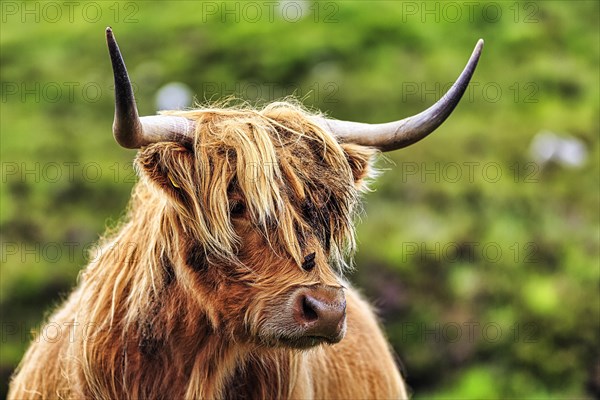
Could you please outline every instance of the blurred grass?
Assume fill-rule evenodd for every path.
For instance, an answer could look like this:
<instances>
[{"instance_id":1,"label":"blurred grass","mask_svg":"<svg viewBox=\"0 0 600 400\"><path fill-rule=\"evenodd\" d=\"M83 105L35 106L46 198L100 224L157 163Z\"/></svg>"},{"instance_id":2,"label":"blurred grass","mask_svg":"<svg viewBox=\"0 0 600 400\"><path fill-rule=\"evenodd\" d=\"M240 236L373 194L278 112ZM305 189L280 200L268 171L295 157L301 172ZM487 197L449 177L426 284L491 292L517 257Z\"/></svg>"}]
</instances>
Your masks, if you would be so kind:
<instances>
[{"instance_id":1,"label":"blurred grass","mask_svg":"<svg viewBox=\"0 0 600 400\"><path fill-rule=\"evenodd\" d=\"M600 389L599 318L599 119L599 7L597 2L476 3L472 20L459 2L463 15L457 22L425 13L421 2L364 1L307 3L308 17L293 23L277 16L250 23L241 13L208 15L206 5L225 7L221 2L153 2L97 3L103 13L97 22L85 21L77 7L72 23L65 17L55 23L4 13L0 38L2 97L0 116L2 175L0 218L2 249L0 304L3 320L0 367L4 383L29 343L29 332L74 284L86 257L85 247L122 216L133 184L130 166L134 153L117 147L112 138L112 77L104 39L104 26L113 26L136 86L141 114L154 113L152 97L161 86L174 80L188 84L201 100L228 95L238 87L240 96L259 104L296 92L307 106L327 111L336 118L370 122L390 120L419 112L442 94L436 83L446 85L458 75L479 36L487 42L470 91L447 123L431 139L390 155L378 165L386 170L365 200L366 213L358 224L359 246L353 278L380 309L390 340L406 367L408 382L419 398L577 398L597 395ZM589 162L579 169L533 163L528 151L531 139L542 129L571 134L586 143ZM499 338L475 330L471 339L466 335L469 324L503 329ZM457 181L450 178L449 164L457 162L464 177ZM493 166L503 174L496 180L485 174L484 167ZM51 163L58 163L62 177L49 180ZM500 6L501 18L492 18L481 11L487 7L493 11ZM55 102L49 90L55 84L63 89ZM97 97L80 90L85 86L101 89ZM468 165L476 166L471 180L466 178ZM457 324L463 330L456 341L452 335ZM68 96L67 84L76 85L73 97ZM499 258L482 250L501 250ZM136 22L122 22L131 12ZM64 163L73 163L73 178Z\"/></svg>"}]
</instances>

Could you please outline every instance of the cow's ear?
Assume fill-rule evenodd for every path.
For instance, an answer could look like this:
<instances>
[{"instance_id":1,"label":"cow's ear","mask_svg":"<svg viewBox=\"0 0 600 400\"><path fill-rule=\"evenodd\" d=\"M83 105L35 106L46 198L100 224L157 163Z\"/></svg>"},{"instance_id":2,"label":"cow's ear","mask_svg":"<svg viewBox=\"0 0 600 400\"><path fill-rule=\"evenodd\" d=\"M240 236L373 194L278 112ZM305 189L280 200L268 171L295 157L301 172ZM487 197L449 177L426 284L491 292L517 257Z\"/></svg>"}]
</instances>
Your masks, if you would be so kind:
<instances>
[{"instance_id":1,"label":"cow's ear","mask_svg":"<svg viewBox=\"0 0 600 400\"><path fill-rule=\"evenodd\" d=\"M373 165L375 157L379 153L376 149L348 143L341 144L346 156L346 157L351 169L356 187L361 190L366 189L365 180L370 177L373 177L375 170Z\"/></svg>"},{"instance_id":2,"label":"cow's ear","mask_svg":"<svg viewBox=\"0 0 600 400\"><path fill-rule=\"evenodd\" d=\"M182 198L186 191L190 189L188 183L194 181L190 174L194 171L193 162L193 152L181 144L170 142L164 142L151 145L139 151L136 160L142 178L146 178L163 190L177 198Z\"/></svg>"}]
</instances>

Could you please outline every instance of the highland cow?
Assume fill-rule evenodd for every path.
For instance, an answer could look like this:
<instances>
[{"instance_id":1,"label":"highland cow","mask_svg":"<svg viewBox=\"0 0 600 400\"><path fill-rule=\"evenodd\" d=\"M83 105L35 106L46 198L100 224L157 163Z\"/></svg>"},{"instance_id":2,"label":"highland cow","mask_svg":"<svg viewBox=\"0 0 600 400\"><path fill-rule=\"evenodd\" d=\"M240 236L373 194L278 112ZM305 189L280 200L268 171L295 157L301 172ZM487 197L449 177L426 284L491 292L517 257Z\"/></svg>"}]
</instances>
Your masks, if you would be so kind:
<instances>
[{"instance_id":1,"label":"highland cow","mask_svg":"<svg viewBox=\"0 0 600 400\"><path fill-rule=\"evenodd\" d=\"M480 40L462 74L447 94L428 110L400 121L374 125L332 120L308 112L293 102L273 103L262 109L212 107L139 118L127 71L110 27L106 34L115 77L116 106L113 133L121 146L139 149L135 162L140 181L134 187L128 214L119 229L103 239L101 252L81 273L77 287L47 321L70 330L57 341L36 340L27 351L11 382L9 398L84 398L105 399L150 398L251 398L274 399L297 398L407 398L407 392L390 348L367 301L342 277L354 249L353 217L373 170L372 163L378 152L399 149L420 140L439 126L451 113L464 92L476 66L483 44Z\"/></svg>"}]
</instances>

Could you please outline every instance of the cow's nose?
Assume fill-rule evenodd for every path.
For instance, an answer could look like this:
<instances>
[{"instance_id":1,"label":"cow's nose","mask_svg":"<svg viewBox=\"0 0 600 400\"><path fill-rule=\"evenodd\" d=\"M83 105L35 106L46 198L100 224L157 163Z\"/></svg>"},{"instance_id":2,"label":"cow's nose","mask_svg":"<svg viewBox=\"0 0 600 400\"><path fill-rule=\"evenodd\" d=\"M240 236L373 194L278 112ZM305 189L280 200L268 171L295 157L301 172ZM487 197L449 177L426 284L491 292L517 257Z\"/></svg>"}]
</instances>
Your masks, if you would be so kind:
<instances>
[{"instance_id":1,"label":"cow's nose","mask_svg":"<svg viewBox=\"0 0 600 400\"><path fill-rule=\"evenodd\" d=\"M321 337L332 343L342 339L345 328L346 303L343 289L331 287L312 287L300 289L296 294L294 310L294 316L299 325L304 329L303 336L314 337Z\"/></svg>"}]
</instances>

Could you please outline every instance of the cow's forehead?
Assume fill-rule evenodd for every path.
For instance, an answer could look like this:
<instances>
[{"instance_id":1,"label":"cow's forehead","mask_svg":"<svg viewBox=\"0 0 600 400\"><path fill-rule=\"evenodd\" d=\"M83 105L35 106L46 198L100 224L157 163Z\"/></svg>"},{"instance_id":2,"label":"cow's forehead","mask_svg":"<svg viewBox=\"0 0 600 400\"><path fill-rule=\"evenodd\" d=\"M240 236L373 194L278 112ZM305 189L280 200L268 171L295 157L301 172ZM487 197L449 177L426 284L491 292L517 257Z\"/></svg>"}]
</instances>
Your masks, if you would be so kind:
<instances>
[{"instance_id":1,"label":"cow's forehead","mask_svg":"<svg viewBox=\"0 0 600 400\"><path fill-rule=\"evenodd\" d=\"M313 123L312 116L296 106L288 105L260 111L226 110L219 112L215 110L190 112L186 116L196 119L198 123L195 140L196 150L199 154L198 162L211 162L215 165L220 164L233 170L237 178L245 181L256 179L258 184L260 180L291 181L298 180L320 186L329 182L335 185L340 183L340 175L349 184L350 170L344 151L331 134Z\"/></svg>"}]
</instances>

